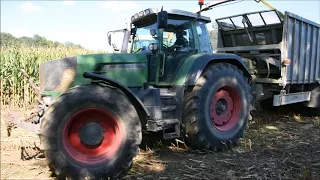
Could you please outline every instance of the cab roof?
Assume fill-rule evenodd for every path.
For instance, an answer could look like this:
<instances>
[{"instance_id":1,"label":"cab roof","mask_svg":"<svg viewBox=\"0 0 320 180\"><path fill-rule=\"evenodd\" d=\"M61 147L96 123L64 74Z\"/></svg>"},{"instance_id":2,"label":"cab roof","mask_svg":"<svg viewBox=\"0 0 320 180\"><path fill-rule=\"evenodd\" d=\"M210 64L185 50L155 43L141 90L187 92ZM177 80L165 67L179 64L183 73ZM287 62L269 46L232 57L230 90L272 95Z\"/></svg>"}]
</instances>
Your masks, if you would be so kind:
<instances>
[{"instance_id":1,"label":"cab roof","mask_svg":"<svg viewBox=\"0 0 320 180\"><path fill-rule=\"evenodd\" d=\"M197 13L192 13L192 12L175 9L164 9L162 10L167 11L168 15L173 15L182 16L190 18L196 18L198 17L198 19L203 21L210 24L211 20L209 17L204 16L200 16L199 18ZM148 8L148 9L141 11L135 14L131 17L131 22L134 23L143 19L146 17L149 17L150 15L154 15L154 16L158 14L161 10L160 8Z\"/></svg>"}]
</instances>

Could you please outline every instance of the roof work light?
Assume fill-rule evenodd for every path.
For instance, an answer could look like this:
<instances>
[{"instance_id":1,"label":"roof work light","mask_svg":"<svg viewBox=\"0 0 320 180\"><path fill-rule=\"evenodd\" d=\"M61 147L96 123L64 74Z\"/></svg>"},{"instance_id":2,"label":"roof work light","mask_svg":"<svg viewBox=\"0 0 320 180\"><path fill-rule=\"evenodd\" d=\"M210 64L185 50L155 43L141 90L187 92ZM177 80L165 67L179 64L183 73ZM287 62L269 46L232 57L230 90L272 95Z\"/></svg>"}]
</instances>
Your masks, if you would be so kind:
<instances>
[{"instance_id":1,"label":"roof work light","mask_svg":"<svg viewBox=\"0 0 320 180\"><path fill-rule=\"evenodd\" d=\"M204 0L198 0L198 5L202 6L203 4L204 6Z\"/></svg>"}]
</instances>

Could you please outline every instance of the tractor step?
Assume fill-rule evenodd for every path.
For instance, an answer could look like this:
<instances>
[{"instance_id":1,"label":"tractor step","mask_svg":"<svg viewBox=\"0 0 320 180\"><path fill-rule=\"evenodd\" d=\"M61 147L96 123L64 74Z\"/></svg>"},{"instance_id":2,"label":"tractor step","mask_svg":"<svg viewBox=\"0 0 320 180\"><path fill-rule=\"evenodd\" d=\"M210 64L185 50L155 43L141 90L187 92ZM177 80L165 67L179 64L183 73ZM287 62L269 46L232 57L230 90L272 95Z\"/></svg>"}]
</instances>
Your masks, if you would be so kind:
<instances>
[{"instance_id":1,"label":"tractor step","mask_svg":"<svg viewBox=\"0 0 320 180\"><path fill-rule=\"evenodd\" d=\"M172 111L176 110L176 105L173 105L169 106L162 106L161 109L163 113L165 110L165 112Z\"/></svg>"},{"instance_id":2,"label":"tractor step","mask_svg":"<svg viewBox=\"0 0 320 180\"><path fill-rule=\"evenodd\" d=\"M181 122L177 119L163 119L164 126L165 125L170 125L174 124L178 124Z\"/></svg>"},{"instance_id":3,"label":"tractor step","mask_svg":"<svg viewBox=\"0 0 320 180\"><path fill-rule=\"evenodd\" d=\"M170 139L179 138L180 136L180 121L177 119L163 119L163 125L164 123L163 130L163 138L166 139Z\"/></svg>"},{"instance_id":4,"label":"tractor step","mask_svg":"<svg viewBox=\"0 0 320 180\"><path fill-rule=\"evenodd\" d=\"M162 118L163 126L163 138L166 139L172 139L179 138L180 136L180 122L178 118L177 120L177 96L176 92L165 89L161 89L160 93L161 103Z\"/></svg>"},{"instance_id":5,"label":"tractor step","mask_svg":"<svg viewBox=\"0 0 320 180\"><path fill-rule=\"evenodd\" d=\"M181 103L177 95L177 91L174 89L161 88L157 89L158 88L153 88L147 93L143 96L142 101L149 111L151 115L151 118L147 120L147 131L152 132L163 132L163 139L174 139L180 137L180 129L181 121L180 123Z\"/></svg>"},{"instance_id":6,"label":"tractor step","mask_svg":"<svg viewBox=\"0 0 320 180\"><path fill-rule=\"evenodd\" d=\"M177 93L173 92L162 90L160 93L161 103L162 119L176 119L177 117L176 111L177 109L177 101L176 94Z\"/></svg>"},{"instance_id":7,"label":"tractor step","mask_svg":"<svg viewBox=\"0 0 320 180\"><path fill-rule=\"evenodd\" d=\"M171 98L176 97L176 93L165 93L161 92L160 94L161 98Z\"/></svg>"},{"instance_id":8,"label":"tractor step","mask_svg":"<svg viewBox=\"0 0 320 180\"><path fill-rule=\"evenodd\" d=\"M176 97L176 93L173 93L161 92L160 95L162 106L165 106L176 105L177 102Z\"/></svg>"},{"instance_id":9,"label":"tractor step","mask_svg":"<svg viewBox=\"0 0 320 180\"><path fill-rule=\"evenodd\" d=\"M180 134L178 134L174 132L175 133L163 133L163 138L166 140L178 138L180 137Z\"/></svg>"}]
</instances>

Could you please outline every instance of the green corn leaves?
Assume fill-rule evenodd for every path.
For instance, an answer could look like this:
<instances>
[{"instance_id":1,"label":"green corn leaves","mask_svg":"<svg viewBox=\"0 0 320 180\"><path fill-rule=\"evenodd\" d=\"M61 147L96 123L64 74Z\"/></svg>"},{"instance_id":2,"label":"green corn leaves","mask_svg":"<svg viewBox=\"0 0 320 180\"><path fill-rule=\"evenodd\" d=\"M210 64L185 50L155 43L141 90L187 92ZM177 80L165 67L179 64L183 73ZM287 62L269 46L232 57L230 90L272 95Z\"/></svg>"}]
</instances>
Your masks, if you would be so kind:
<instances>
[{"instance_id":1,"label":"green corn leaves","mask_svg":"<svg viewBox=\"0 0 320 180\"><path fill-rule=\"evenodd\" d=\"M97 52L75 47L66 47L62 46L54 47L46 48L48 47L33 47L22 45L18 45L14 46L1 46L1 63L0 72L1 82L0 80L1 88L1 105L8 105L12 107L26 107L34 104L35 99L35 95L31 87L20 71L20 69L24 69L29 75L35 83L39 86L39 67L42 62L55 59L71 56L96 53L104 53L102 52Z\"/></svg>"}]
</instances>

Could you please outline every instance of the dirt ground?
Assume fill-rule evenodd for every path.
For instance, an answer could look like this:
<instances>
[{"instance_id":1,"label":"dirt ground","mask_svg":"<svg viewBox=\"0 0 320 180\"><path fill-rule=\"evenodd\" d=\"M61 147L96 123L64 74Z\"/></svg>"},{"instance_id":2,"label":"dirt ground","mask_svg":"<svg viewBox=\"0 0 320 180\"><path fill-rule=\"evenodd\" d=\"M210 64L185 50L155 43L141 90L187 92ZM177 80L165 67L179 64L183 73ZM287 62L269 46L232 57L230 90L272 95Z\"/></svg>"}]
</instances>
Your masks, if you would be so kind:
<instances>
[{"instance_id":1,"label":"dirt ground","mask_svg":"<svg viewBox=\"0 0 320 180\"><path fill-rule=\"evenodd\" d=\"M253 119L250 123L250 128L247 130L245 138L241 139L238 146L226 152L216 152L193 150L185 147L182 141L175 141L171 142L159 141L144 143L138 156L134 159L134 163L132 168L124 179L174 179L178 180L187 179L284 179L320 179L320 117L312 117L302 116L292 113L289 108L283 108L275 112L270 112L258 110L253 113ZM37 147L39 143L36 135L18 128L13 130L11 137L7 137L5 124L5 120L10 113L10 109L1 109L1 179L54 179L45 163L45 159Z\"/></svg>"}]
</instances>

